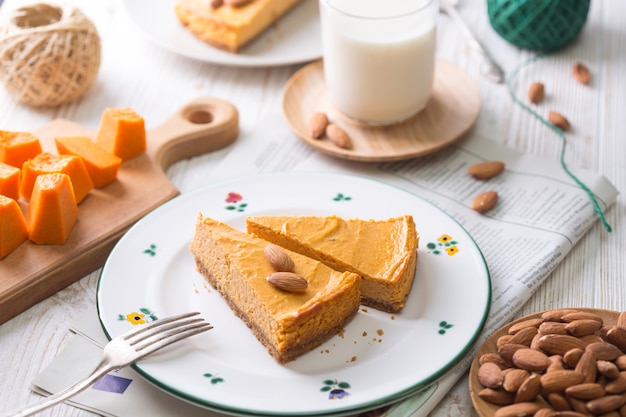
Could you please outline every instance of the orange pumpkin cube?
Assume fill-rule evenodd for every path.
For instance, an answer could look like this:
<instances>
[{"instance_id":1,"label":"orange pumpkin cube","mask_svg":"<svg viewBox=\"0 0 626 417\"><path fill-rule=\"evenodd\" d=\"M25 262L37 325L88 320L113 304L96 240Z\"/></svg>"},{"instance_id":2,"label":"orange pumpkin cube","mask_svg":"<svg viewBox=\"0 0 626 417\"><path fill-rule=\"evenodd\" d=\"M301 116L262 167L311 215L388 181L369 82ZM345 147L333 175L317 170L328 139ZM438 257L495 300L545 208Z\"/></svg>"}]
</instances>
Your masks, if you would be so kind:
<instances>
[{"instance_id":1,"label":"orange pumpkin cube","mask_svg":"<svg viewBox=\"0 0 626 417\"><path fill-rule=\"evenodd\" d=\"M67 174L62 173L40 174L36 179L28 211L29 224L30 228L28 238L36 244L64 244L74 226L78 216L78 208L70 178Z\"/></svg>"},{"instance_id":2,"label":"orange pumpkin cube","mask_svg":"<svg viewBox=\"0 0 626 417\"><path fill-rule=\"evenodd\" d=\"M54 173L64 173L68 175L71 181L77 203L82 201L94 187L84 162L80 157L73 155L56 155L46 152L42 152L34 158L25 162L22 167L22 174L20 188L20 195L27 200L31 200L31 196L34 187L36 178L40 175Z\"/></svg>"},{"instance_id":3,"label":"orange pumpkin cube","mask_svg":"<svg viewBox=\"0 0 626 417\"><path fill-rule=\"evenodd\" d=\"M60 154L68 154L78 156L82 158L89 174L96 188L100 188L115 180L122 161L120 158L110 153L89 138L84 136L73 136L71 137L56 137L55 141L57 149Z\"/></svg>"},{"instance_id":4,"label":"orange pumpkin cube","mask_svg":"<svg viewBox=\"0 0 626 417\"><path fill-rule=\"evenodd\" d=\"M0 259L4 258L13 251L27 239L28 235L28 231L26 221L17 201L6 196L0 195Z\"/></svg>"},{"instance_id":5,"label":"orange pumpkin cube","mask_svg":"<svg viewBox=\"0 0 626 417\"><path fill-rule=\"evenodd\" d=\"M0 161L18 168L21 168L24 162L42 152L42 148L39 139L30 133L24 132L0 131Z\"/></svg>"},{"instance_id":6,"label":"orange pumpkin cube","mask_svg":"<svg viewBox=\"0 0 626 417\"><path fill-rule=\"evenodd\" d=\"M108 152L120 158L125 161L140 155L146 151L146 133L144 119L132 109L128 108L108 108L104 110L95 142L101 146Z\"/></svg>"},{"instance_id":7,"label":"orange pumpkin cube","mask_svg":"<svg viewBox=\"0 0 626 417\"><path fill-rule=\"evenodd\" d=\"M8 164L0 162L0 195L8 197L15 200L19 200L20 169Z\"/></svg>"}]
</instances>

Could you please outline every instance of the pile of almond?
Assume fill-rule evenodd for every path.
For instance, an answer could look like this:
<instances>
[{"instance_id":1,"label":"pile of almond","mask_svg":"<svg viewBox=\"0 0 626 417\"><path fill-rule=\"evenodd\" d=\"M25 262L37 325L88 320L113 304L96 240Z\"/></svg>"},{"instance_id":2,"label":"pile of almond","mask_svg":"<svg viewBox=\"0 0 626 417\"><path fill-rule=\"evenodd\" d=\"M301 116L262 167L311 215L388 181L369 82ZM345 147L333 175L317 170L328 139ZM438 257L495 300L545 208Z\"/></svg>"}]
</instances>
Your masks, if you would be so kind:
<instances>
[{"instance_id":1,"label":"pile of almond","mask_svg":"<svg viewBox=\"0 0 626 417\"><path fill-rule=\"evenodd\" d=\"M500 337L496 342L497 352L485 353L479 357L477 377L483 389L477 394L481 399L500 406L493 417L519 417L530 416L541 417L626 416L626 312L621 313L615 325L605 324L602 317L592 312L568 309L546 311L539 317L519 322L510 327L507 334Z\"/></svg>"},{"instance_id":2,"label":"pile of almond","mask_svg":"<svg viewBox=\"0 0 626 417\"><path fill-rule=\"evenodd\" d=\"M308 132L311 137L315 139L320 139L325 136L336 146L343 149L352 149L352 141L347 132L336 124L331 122L328 117L324 112L316 112L309 118L308 128Z\"/></svg>"}]
</instances>

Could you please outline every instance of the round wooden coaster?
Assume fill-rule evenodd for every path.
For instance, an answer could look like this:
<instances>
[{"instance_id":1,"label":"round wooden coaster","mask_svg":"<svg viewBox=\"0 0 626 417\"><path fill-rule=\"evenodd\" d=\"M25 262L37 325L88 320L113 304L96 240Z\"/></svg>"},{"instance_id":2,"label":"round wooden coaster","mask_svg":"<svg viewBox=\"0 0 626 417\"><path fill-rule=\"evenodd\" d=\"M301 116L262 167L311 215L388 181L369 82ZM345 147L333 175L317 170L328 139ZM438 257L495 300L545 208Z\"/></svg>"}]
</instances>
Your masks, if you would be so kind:
<instances>
[{"instance_id":1,"label":"round wooden coaster","mask_svg":"<svg viewBox=\"0 0 626 417\"><path fill-rule=\"evenodd\" d=\"M441 149L461 138L474 124L479 114L481 106L480 92L475 82L471 77L454 65L439 58L436 63L435 78L432 96L425 109L407 121L389 126L368 126L350 119L341 113L331 102L327 94L323 71L323 61L317 61L304 67L294 74L287 83L283 95L283 112L291 129L307 144L327 154L350 160L379 162L401 160L428 154ZM314 139L308 133L308 121L315 112L325 112L331 121L341 126L351 138L353 145L352 149L339 148L326 139Z\"/></svg>"}]
</instances>

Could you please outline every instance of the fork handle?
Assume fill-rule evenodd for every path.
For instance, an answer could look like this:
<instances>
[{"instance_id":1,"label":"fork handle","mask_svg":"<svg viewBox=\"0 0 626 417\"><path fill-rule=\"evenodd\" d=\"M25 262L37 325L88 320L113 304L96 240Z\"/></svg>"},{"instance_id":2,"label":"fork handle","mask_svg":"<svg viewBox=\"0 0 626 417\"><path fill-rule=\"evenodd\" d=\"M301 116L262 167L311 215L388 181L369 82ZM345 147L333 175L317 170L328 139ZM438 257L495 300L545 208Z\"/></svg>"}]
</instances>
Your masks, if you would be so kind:
<instances>
[{"instance_id":1,"label":"fork handle","mask_svg":"<svg viewBox=\"0 0 626 417\"><path fill-rule=\"evenodd\" d=\"M455 7L448 2L448 0L442 0L440 3L440 10L442 10L452 19L464 36L473 50L480 55L483 60L482 65L480 69L483 75L491 81L497 83L501 83L505 80L505 75L503 70L495 61L484 46L480 43L459 13Z\"/></svg>"},{"instance_id":2,"label":"fork handle","mask_svg":"<svg viewBox=\"0 0 626 417\"><path fill-rule=\"evenodd\" d=\"M115 368L101 362L90 375L71 386L34 404L8 412L8 414L2 414L0 417L23 417L30 416L53 406L66 400L83 391L94 383L100 378Z\"/></svg>"}]
</instances>

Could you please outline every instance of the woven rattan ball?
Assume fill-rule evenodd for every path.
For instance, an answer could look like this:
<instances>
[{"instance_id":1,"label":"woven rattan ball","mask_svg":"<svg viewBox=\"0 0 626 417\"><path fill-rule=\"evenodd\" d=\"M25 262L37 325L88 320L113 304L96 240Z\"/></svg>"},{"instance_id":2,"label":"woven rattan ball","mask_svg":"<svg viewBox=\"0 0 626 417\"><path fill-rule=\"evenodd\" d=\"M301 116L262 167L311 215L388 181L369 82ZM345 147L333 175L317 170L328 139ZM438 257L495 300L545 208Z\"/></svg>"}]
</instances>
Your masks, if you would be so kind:
<instances>
[{"instance_id":1,"label":"woven rattan ball","mask_svg":"<svg viewBox=\"0 0 626 417\"><path fill-rule=\"evenodd\" d=\"M495 31L512 44L522 48L550 52L561 49L571 42L581 31L587 18L591 0L487 0L487 5L489 20Z\"/></svg>"},{"instance_id":2,"label":"woven rattan ball","mask_svg":"<svg viewBox=\"0 0 626 417\"><path fill-rule=\"evenodd\" d=\"M94 25L80 10L69 6L59 6L41 3L17 9L4 15L0 28L0 79L6 88L19 101L34 107L55 106L76 99L85 93L94 82L100 65L101 53L100 38Z\"/></svg>"}]
</instances>

